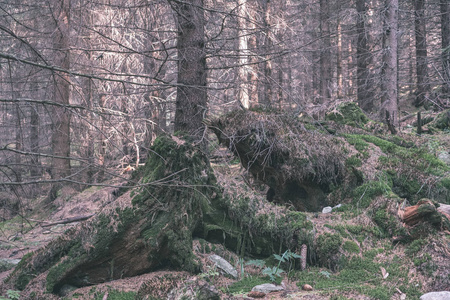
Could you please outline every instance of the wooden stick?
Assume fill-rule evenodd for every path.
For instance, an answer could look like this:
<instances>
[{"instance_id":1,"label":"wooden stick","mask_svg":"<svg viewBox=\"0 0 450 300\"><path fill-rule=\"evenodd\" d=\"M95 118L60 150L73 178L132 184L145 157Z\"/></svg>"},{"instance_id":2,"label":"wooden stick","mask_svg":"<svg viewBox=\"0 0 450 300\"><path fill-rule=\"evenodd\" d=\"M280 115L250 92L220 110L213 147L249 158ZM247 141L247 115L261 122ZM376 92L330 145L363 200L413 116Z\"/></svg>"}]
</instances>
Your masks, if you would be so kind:
<instances>
[{"instance_id":1,"label":"wooden stick","mask_svg":"<svg viewBox=\"0 0 450 300\"><path fill-rule=\"evenodd\" d=\"M92 215L84 216L79 216L68 218L58 221L46 224L42 224L41 227L49 227L54 225L71 223L81 221L86 220L90 218L96 214L90 214Z\"/></svg>"}]
</instances>

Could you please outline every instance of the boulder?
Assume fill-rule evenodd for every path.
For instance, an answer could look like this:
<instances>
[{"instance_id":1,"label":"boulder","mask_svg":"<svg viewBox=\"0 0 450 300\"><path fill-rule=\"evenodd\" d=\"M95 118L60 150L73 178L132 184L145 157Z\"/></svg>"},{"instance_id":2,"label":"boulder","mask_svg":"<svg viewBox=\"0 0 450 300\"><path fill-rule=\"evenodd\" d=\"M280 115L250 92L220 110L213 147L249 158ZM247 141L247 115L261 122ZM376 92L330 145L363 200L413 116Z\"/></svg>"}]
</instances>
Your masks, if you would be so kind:
<instances>
[{"instance_id":1,"label":"boulder","mask_svg":"<svg viewBox=\"0 0 450 300\"><path fill-rule=\"evenodd\" d=\"M217 255L214 254L209 256L209 259L215 263L215 266L221 270L226 274L231 276L236 279L238 278L238 273L236 269L227 261L221 257Z\"/></svg>"},{"instance_id":2,"label":"boulder","mask_svg":"<svg viewBox=\"0 0 450 300\"><path fill-rule=\"evenodd\" d=\"M266 294L283 290L284 289L280 286L277 286L273 284L268 283L264 284L258 285L252 288L252 291L257 292L262 292Z\"/></svg>"},{"instance_id":3,"label":"boulder","mask_svg":"<svg viewBox=\"0 0 450 300\"><path fill-rule=\"evenodd\" d=\"M438 292L432 292L425 294L420 297L420 300L450 300L450 291L440 291Z\"/></svg>"}]
</instances>

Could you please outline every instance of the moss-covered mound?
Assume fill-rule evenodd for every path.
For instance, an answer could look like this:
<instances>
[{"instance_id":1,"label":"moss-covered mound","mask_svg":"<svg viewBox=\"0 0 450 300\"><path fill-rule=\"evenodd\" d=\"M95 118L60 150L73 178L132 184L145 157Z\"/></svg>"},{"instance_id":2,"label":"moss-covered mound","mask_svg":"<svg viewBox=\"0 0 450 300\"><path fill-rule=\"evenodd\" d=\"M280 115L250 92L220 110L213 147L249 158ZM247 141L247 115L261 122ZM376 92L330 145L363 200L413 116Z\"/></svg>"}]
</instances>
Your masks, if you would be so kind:
<instances>
[{"instance_id":1,"label":"moss-covered mound","mask_svg":"<svg viewBox=\"0 0 450 300\"><path fill-rule=\"evenodd\" d=\"M298 210L303 211L316 211L325 205L326 194L330 191L331 187L341 183L346 174L345 158L341 141L326 131L317 129L313 126L300 122L296 117L263 112L241 111L235 111L231 113L213 121L209 124L221 143L225 144L240 160L242 164L253 176L257 180L266 184L270 187L267 198L278 203L290 203Z\"/></svg>"},{"instance_id":2,"label":"moss-covered mound","mask_svg":"<svg viewBox=\"0 0 450 300\"><path fill-rule=\"evenodd\" d=\"M340 104L336 109L331 111L326 114L326 119L329 120L334 121L341 124L348 125L356 127L363 128L370 120L356 103L352 102L345 102Z\"/></svg>"},{"instance_id":3,"label":"moss-covered mound","mask_svg":"<svg viewBox=\"0 0 450 300\"><path fill-rule=\"evenodd\" d=\"M294 211L281 217L272 215L262 216L250 207L251 197L244 198L237 202L225 196L217 183L207 158L200 149L176 137L160 137L155 142L148 162L133 178L140 178L139 187L123 195L110 207L106 208L91 220L69 230L62 236L36 252L25 257L6 281L16 289L24 290L32 282L40 281L39 286L45 286L46 292L57 293L66 285L79 287L137 275L162 268L182 270L194 273L201 271L200 262L193 253L192 246L193 238L198 237L222 244L241 254L270 255L275 248L293 246L303 242L299 236L306 236L300 232L309 230L305 216ZM267 221L275 222L276 225L257 226L258 222L262 224ZM241 218L237 211L242 211L248 218Z\"/></svg>"},{"instance_id":4,"label":"moss-covered mound","mask_svg":"<svg viewBox=\"0 0 450 300\"><path fill-rule=\"evenodd\" d=\"M220 142L229 148L256 180L268 186L267 199L278 203L291 205L298 211L317 211L325 206L348 202L349 198L362 209L370 205L372 195L384 195L390 197L390 193L400 198L406 198L412 205L422 198L427 197L441 203L450 203L450 191L447 183L450 172L449 166L438 158L436 150L446 146L437 141L400 132L398 135L390 135L381 123L369 120L354 103L344 103L329 112L326 121L318 122L300 119L295 116L273 112L235 111L207 123L217 136Z\"/></svg>"}]
</instances>

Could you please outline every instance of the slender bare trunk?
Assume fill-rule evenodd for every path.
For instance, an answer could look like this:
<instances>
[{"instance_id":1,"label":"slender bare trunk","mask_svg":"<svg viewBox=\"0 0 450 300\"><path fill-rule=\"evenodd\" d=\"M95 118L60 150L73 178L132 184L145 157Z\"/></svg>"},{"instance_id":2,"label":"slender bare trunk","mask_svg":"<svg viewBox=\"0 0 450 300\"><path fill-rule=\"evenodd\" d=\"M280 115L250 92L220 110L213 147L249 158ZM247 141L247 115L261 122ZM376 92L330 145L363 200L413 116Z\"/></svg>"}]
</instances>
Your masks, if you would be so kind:
<instances>
[{"instance_id":1,"label":"slender bare trunk","mask_svg":"<svg viewBox=\"0 0 450 300\"><path fill-rule=\"evenodd\" d=\"M443 85L443 92L446 97L450 97L450 1L446 0L440 0L441 16L441 26L442 48L442 60L443 76L444 80Z\"/></svg>"},{"instance_id":2,"label":"slender bare trunk","mask_svg":"<svg viewBox=\"0 0 450 300\"><path fill-rule=\"evenodd\" d=\"M360 107L366 111L372 111L374 107L373 96L371 92L370 73L369 66L371 57L368 45L368 34L366 26L367 12L367 7L366 0L357 0L356 4L357 12L357 21L356 25L357 31L357 47L356 51L357 67L357 99Z\"/></svg>"},{"instance_id":3,"label":"slender bare trunk","mask_svg":"<svg viewBox=\"0 0 450 300\"><path fill-rule=\"evenodd\" d=\"M67 107L59 106L53 106L52 111L53 122L52 147L54 157L52 159L52 179L58 180L67 177L70 173L70 126L71 114ZM55 58L54 62L56 66L66 70L70 70L69 47L69 40L70 0L61 0L59 1L54 1L54 8L53 13L55 16L56 27L53 36L53 45L55 52ZM66 73L54 73L54 80L55 84L54 89L54 96L55 102L64 105L69 104L70 100L70 76ZM61 184L55 184L52 188L50 196L50 200L54 200L56 193Z\"/></svg>"},{"instance_id":4,"label":"slender bare trunk","mask_svg":"<svg viewBox=\"0 0 450 300\"><path fill-rule=\"evenodd\" d=\"M398 126L398 97L397 82L398 76L397 53L398 43L397 39L398 21L398 0L386 0L386 13L384 22L383 41L383 52L382 85L382 117L385 118L391 132L395 134L395 130Z\"/></svg>"},{"instance_id":5,"label":"slender bare trunk","mask_svg":"<svg viewBox=\"0 0 450 300\"><path fill-rule=\"evenodd\" d=\"M246 5L247 1L245 0L237 0L238 8L238 24L239 50L238 54L239 56L238 79L238 98L241 104L244 108L249 109L250 107L250 102L248 80L248 74L249 76L248 68L249 68L248 64L249 60L248 39L246 11L247 9Z\"/></svg>"},{"instance_id":6,"label":"slender bare trunk","mask_svg":"<svg viewBox=\"0 0 450 300\"><path fill-rule=\"evenodd\" d=\"M424 103L426 94L429 92L428 76L427 59L427 44L426 37L425 0L414 0L415 18L415 28L416 50L416 67L417 79L416 96L414 102L415 106L419 106Z\"/></svg>"},{"instance_id":7,"label":"slender bare trunk","mask_svg":"<svg viewBox=\"0 0 450 300\"><path fill-rule=\"evenodd\" d=\"M319 102L322 103L331 98L331 78L332 80L331 71L331 47L330 28L329 19L330 15L329 8L329 4L327 0L320 0L320 30L322 42L322 47L320 50L320 98Z\"/></svg>"}]
</instances>

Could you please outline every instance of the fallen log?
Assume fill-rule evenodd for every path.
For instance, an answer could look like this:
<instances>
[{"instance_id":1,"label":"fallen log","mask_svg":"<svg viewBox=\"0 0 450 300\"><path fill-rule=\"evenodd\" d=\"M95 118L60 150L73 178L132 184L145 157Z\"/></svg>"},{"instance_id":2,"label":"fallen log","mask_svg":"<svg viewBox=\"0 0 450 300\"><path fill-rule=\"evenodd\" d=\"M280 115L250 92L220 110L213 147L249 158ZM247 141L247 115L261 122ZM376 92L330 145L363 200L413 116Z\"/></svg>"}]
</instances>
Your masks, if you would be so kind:
<instances>
[{"instance_id":1,"label":"fallen log","mask_svg":"<svg viewBox=\"0 0 450 300\"><path fill-rule=\"evenodd\" d=\"M55 225L72 223L75 222L83 221L88 219L95 215L96 214L89 214L91 215L83 216L79 216L68 218L58 221L41 225L41 227L50 227Z\"/></svg>"},{"instance_id":2,"label":"fallen log","mask_svg":"<svg viewBox=\"0 0 450 300\"><path fill-rule=\"evenodd\" d=\"M399 208L398 213L399 217L405 225L409 226L413 226L421 222L428 222L440 226L444 230L450 230L450 205L442 204L435 204L430 200L425 198L420 200L419 200L417 204L409 207Z\"/></svg>"}]
</instances>

